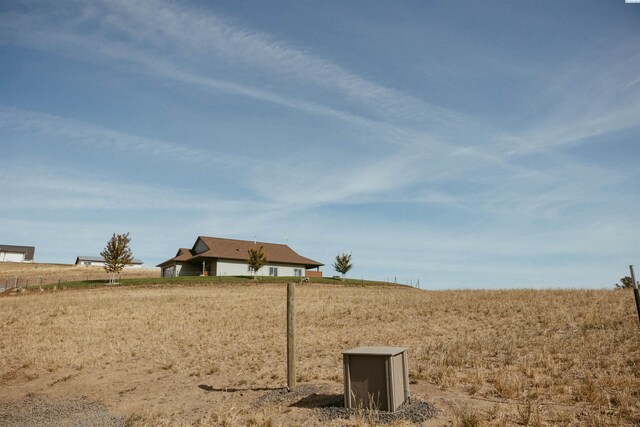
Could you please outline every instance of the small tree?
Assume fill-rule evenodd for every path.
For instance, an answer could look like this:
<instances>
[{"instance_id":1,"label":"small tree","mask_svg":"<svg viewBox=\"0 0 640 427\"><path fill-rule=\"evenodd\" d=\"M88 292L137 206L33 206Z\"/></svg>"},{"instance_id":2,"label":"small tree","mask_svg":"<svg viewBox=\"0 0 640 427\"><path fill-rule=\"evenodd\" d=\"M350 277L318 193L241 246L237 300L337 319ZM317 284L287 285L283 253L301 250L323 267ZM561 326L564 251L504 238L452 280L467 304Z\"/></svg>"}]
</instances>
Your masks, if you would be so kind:
<instances>
[{"instance_id":1,"label":"small tree","mask_svg":"<svg viewBox=\"0 0 640 427\"><path fill-rule=\"evenodd\" d=\"M108 272L112 274L110 281L111 285L115 283L115 275L121 271L126 265L130 264L133 259L133 255L129 246L130 240L129 233L123 234L114 234L108 242L104 250L100 253L105 263L104 269Z\"/></svg>"},{"instance_id":2,"label":"small tree","mask_svg":"<svg viewBox=\"0 0 640 427\"><path fill-rule=\"evenodd\" d=\"M255 281L258 270L264 266L268 261L263 251L263 247L261 245L258 249L252 248L248 249L249 257L248 263L252 270L254 279Z\"/></svg>"},{"instance_id":3,"label":"small tree","mask_svg":"<svg viewBox=\"0 0 640 427\"><path fill-rule=\"evenodd\" d=\"M353 266L351 260L352 254L343 253L336 256L336 259L333 265L334 270L342 274L342 279L344 280L346 274Z\"/></svg>"},{"instance_id":4,"label":"small tree","mask_svg":"<svg viewBox=\"0 0 640 427\"><path fill-rule=\"evenodd\" d=\"M633 287L633 281L631 277L627 276L624 277L620 279L621 284L616 283L615 286L618 289L629 289Z\"/></svg>"}]
</instances>

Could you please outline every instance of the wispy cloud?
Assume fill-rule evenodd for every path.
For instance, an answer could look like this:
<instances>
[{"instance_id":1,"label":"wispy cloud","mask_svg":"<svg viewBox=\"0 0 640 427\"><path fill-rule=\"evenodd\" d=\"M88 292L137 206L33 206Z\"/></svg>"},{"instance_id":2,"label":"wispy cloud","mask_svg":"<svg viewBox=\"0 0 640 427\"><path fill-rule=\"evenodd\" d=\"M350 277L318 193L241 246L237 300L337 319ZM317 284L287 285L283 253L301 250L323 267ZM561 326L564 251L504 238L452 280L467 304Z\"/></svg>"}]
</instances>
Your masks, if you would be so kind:
<instances>
[{"instance_id":1,"label":"wispy cloud","mask_svg":"<svg viewBox=\"0 0 640 427\"><path fill-rule=\"evenodd\" d=\"M137 210L146 209L184 211L198 210L212 212L229 213L248 208L259 210L268 207L260 202L248 202L235 199L225 199L223 194L215 194L215 198L203 198L198 192L188 188L189 183L179 183L187 186L152 185L135 183L100 173L88 174L84 172L48 168L15 162L0 171L0 175L3 185L0 193L4 201L0 207L4 211L20 209L99 210ZM18 172L28 170L28 174Z\"/></svg>"},{"instance_id":2,"label":"wispy cloud","mask_svg":"<svg viewBox=\"0 0 640 427\"><path fill-rule=\"evenodd\" d=\"M60 50L70 55L87 59L124 61L141 67L144 72L190 84L250 97L283 106L360 125L381 127L383 123L401 124L400 130L407 131L406 124L433 132L461 136L461 129L476 128L476 135L488 130L487 126L464 114L434 105L363 78L326 59L321 58L277 40L267 34L243 29L218 16L200 10L177 6L163 1L122 2L116 1L77 6L78 13L63 15L61 21L53 26L49 14L36 15L33 11L26 15L16 13L2 23L5 32L36 48ZM217 66L211 66L221 60L262 70L272 76L290 82L293 78L301 85L295 88L314 86L340 95L341 99L350 99L358 107L357 112L344 105L327 105L328 98L322 97L321 103L304 99L306 91L296 90L297 97L262 89L251 84L215 77ZM387 142L402 143L402 138L388 137Z\"/></svg>"},{"instance_id":3,"label":"wispy cloud","mask_svg":"<svg viewBox=\"0 0 640 427\"><path fill-rule=\"evenodd\" d=\"M140 158L164 161L168 158L190 166L209 167L215 165L217 169L236 179L237 184L246 186L265 199L279 204L280 209L302 209L327 203L351 201L383 191L390 191L419 178L424 171L420 164L421 158L417 153L404 151L394 155L347 168L340 164L340 174L327 174L325 165L311 165L293 170L279 167L277 159L254 159L219 153L200 144L197 148L192 148L187 140L177 143L132 135L92 124L39 112L27 111L7 106L0 106L0 129L9 143L16 135L24 136L34 148L38 143L86 148L130 157L133 151ZM58 190L67 189L75 193L73 206L82 207L116 206L103 197L111 193L106 184L93 183L79 188L70 181L62 183L56 188L49 187L59 181L46 178L37 183L40 189ZM42 207L64 206L64 198L57 194L53 200L39 205ZM35 195L30 201L27 197L17 197L14 203L29 204L36 201ZM12 180L25 184L29 183L7 175L5 182ZM88 188L92 194L85 193L87 199L83 202L79 198ZM99 198L92 198L94 189L104 188L98 192ZM129 193L135 189L135 185L130 185L125 193ZM131 197L132 203L136 205L137 197ZM305 188L309 190L301 193L298 188ZM272 192L275 187L281 189L276 193Z\"/></svg>"},{"instance_id":4,"label":"wispy cloud","mask_svg":"<svg viewBox=\"0 0 640 427\"><path fill-rule=\"evenodd\" d=\"M469 116L441 108L362 78L331 62L294 47L263 33L243 29L216 15L160 1L144 1L133 4L129 2L100 2L89 5L77 4L77 12L57 12L61 19L52 21L47 13L16 13L2 24L6 32L18 34L19 40L40 49L61 51L79 58L129 64L148 74L207 90L222 91L271 103L366 130L375 137L367 141L366 149L379 155L374 161L359 159L348 165L336 165L341 173L328 177L323 168L308 167L300 176L303 186L309 188L308 195L290 200L290 206L308 206L366 198L375 193L390 191L417 182L426 175L446 175L469 164L491 162L494 166L503 167L499 159L471 149L463 156L457 156L455 167L447 166L441 161L470 143L463 138L464 133L474 133L476 144L488 138L488 128ZM298 91L299 96L263 89L250 84L216 77L210 62L211 58L260 69L279 79L294 79L304 86L314 86L337 94L359 108L328 102L326 98ZM269 197L274 182L293 183L290 179L279 177L277 172L265 174L263 168L251 166L248 174L255 189L264 197ZM162 150L171 146L135 138L128 138L136 147ZM196 153L182 147L182 157L193 157ZM73 140L91 139L75 135ZM287 193L296 194L293 187Z\"/></svg>"},{"instance_id":5,"label":"wispy cloud","mask_svg":"<svg viewBox=\"0 0 640 427\"><path fill-rule=\"evenodd\" d=\"M382 140L421 151L456 151L461 147L480 146L485 157L489 155L499 163L499 158L582 140L631 126L638 111L638 102L611 110L607 104L591 110L589 114L556 114L528 129L506 135L479 122L473 117L429 103L359 76L332 62L265 33L242 28L228 19L197 8L181 6L169 2L148 0L139 2L114 1L86 4L78 2L63 11L45 7L38 12L9 12L0 25L6 35L40 48L61 50L78 57L122 61L139 66L146 72L188 84L237 94L370 128L380 133ZM215 77L212 62L221 61L258 68L276 77L298 80L303 85L314 85L325 90L334 91L358 104L362 109L357 113L318 102L267 90L245 83ZM586 72L579 76L583 85L601 78L604 71L591 66L592 73ZM582 89L577 85L570 96L577 94ZM585 60L579 60L575 67L584 66ZM616 56L629 55L626 48ZM473 142L466 140L471 133L475 136ZM557 80L573 74L572 69ZM482 154L470 150L468 154Z\"/></svg>"},{"instance_id":6,"label":"wispy cloud","mask_svg":"<svg viewBox=\"0 0 640 427\"><path fill-rule=\"evenodd\" d=\"M141 155L159 158L165 158L169 155L176 160L194 163L203 163L203 156L201 151L190 147L186 144L180 144L132 135L80 121L40 112L22 110L14 107L0 105L0 129L7 139L9 133L14 134L26 134L34 138L57 138L68 144L110 150L115 150L129 153L133 151ZM225 157L212 160L222 164L235 161L235 159Z\"/></svg>"},{"instance_id":7,"label":"wispy cloud","mask_svg":"<svg viewBox=\"0 0 640 427\"><path fill-rule=\"evenodd\" d=\"M505 137L504 144L498 144L509 156L519 156L542 152L550 152L590 142L601 137L627 129L640 127L640 86L634 84L638 79L638 69L640 69L640 56L637 49L640 38L632 37L612 49L609 45L593 49L569 59L563 68L556 70L556 75L551 78L546 88L530 102L538 104L539 109L545 108L547 112L520 131Z\"/></svg>"},{"instance_id":8,"label":"wispy cloud","mask_svg":"<svg viewBox=\"0 0 640 427\"><path fill-rule=\"evenodd\" d=\"M471 117L428 103L393 89L378 84L355 74L329 60L322 58L262 32L248 30L233 24L229 20L202 10L180 6L162 1L147 1L135 2L118 1L103 3L109 15L103 22L106 31L116 30L130 41L143 40L145 45L166 49L167 44L177 49L200 55L207 52L232 62L237 62L256 67L273 74L295 79L306 85L313 84L330 91L337 92L385 118L391 116L404 120L411 118L446 127L454 127L463 124L470 126Z\"/></svg>"}]
</instances>

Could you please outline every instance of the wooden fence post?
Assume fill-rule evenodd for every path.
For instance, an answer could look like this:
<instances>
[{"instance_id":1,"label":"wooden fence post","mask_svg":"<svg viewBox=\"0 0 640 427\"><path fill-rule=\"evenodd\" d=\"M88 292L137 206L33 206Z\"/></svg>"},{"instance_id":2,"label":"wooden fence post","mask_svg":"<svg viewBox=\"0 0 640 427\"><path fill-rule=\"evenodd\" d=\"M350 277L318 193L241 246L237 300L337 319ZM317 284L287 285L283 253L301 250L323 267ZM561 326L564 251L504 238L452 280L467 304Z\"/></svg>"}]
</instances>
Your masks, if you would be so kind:
<instances>
[{"instance_id":1,"label":"wooden fence post","mask_svg":"<svg viewBox=\"0 0 640 427\"><path fill-rule=\"evenodd\" d=\"M296 367L295 318L295 283L288 283L287 286L287 382L289 390L293 390L296 386Z\"/></svg>"},{"instance_id":2,"label":"wooden fence post","mask_svg":"<svg viewBox=\"0 0 640 427\"><path fill-rule=\"evenodd\" d=\"M632 280L632 284L634 295L636 306L636 308L639 320L640 320L640 297L637 283L635 278L634 267L633 265L630 265L630 271Z\"/></svg>"}]
</instances>

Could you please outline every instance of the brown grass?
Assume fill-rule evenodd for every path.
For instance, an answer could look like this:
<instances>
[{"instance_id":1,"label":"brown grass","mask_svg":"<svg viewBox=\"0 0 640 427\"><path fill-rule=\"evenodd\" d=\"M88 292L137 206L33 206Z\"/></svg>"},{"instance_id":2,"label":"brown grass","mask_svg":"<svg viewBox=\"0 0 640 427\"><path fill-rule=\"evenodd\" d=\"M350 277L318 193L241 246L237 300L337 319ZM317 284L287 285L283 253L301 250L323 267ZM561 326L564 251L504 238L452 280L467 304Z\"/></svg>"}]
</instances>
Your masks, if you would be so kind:
<instances>
[{"instance_id":1,"label":"brown grass","mask_svg":"<svg viewBox=\"0 0 640 427\"><path fill-rule=\"evenodd\" d=\"M426 425L636 425L640 424L640 329L634 310L632 294L622 291L461 291L431 292L399 287L349 287L312 284L297 287L298 381L328 385L341 393L342 373L341 350L364 345L398 345L408 347L412 393L417 398L434 403L442 414ZM235 285L231 286L105 289L56 292L28 292L16 297L0 298L0 401L18 400L34 393L49 398L81 394L104 402L118 413L129 415L133 425L193 424L198 425L318 425L312 409L277 406L255 409L250 404L270 389L286 385L285 336L285 287L281 285ZM369 422L356 419L346 423L359 426Z\"/></svg>"}]
</instances>

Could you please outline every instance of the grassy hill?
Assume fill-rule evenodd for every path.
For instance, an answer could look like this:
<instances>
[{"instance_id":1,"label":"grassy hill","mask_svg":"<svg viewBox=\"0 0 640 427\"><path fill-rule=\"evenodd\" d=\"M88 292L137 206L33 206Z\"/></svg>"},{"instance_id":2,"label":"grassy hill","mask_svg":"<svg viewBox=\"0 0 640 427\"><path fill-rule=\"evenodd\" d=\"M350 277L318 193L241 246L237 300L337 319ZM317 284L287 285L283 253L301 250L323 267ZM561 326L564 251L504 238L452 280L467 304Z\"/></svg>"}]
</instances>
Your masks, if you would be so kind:
<instances>
[{"instance_id":1,"label":"grassy hill","mask_svg":"<svg viewBox=\"0 0 640 427\"><path fill-rule=\"evenodd\" d=\"M105 286L193 286L220 285L249 285L272 284L301 283L300 277L259 277L255 279L249 276L213 276L209 277L193 276L183 276L185 277L165 278L154 277L150 278L126 278L119 280L116 285L109 285L107 279L93 280L85 280L64 282L64 286L73 288ZM375 281L356 279L310 278L307 282L301 282L304 284L324 284L348 286L406 286L404 285Z\"/></svg>"},{"instance_id":2,"label":"grassy hill","mask_svg":"<svg viewBox=\"0 0 640 427\"><path fill-rule=\"evenodd\" d=\"M80 266L65 264L26 263L0 263L0 290L7 283L12 287L17 276L19 287L24 287L28 284L33 287L40 285L42 277L42 284L50 287L58 284L59 280L67 288L96 287L108 285L109 276L102 267ZM171 278L160 278L160 268L128 268L121 271L118 286L188 285L225 284L285 283L290 282L299 282L301 278L289 277L279 277L259 276L255 282L251 276L213 276L209 277L191 276ZM308 278L309 282L315 283L351 285L387 285L389 283L356 279L314 278Z\"/></svg>"}]
</instances>

